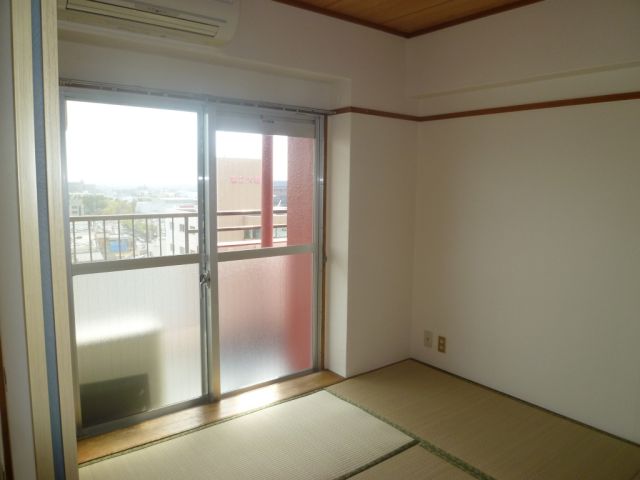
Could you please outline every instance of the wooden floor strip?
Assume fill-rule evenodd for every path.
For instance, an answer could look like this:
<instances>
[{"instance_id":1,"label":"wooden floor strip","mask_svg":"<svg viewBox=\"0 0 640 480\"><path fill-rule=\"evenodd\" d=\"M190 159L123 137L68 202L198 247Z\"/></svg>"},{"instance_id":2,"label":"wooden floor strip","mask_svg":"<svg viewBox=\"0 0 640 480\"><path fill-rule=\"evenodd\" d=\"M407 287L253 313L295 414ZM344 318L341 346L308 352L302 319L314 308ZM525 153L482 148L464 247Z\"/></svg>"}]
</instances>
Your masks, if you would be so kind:
<instances>
[{"instance_id":1,"label":"wooden floor strip","mask_svg":"<svg viewBox=\"0 0 640 480\"><path fill-rule=\"evenodd\" d=\"M221 401L191 408L97 436L78 440L78 463L81 464L155 441L234 416L242 414L338 383L344 378L329 371L321 371L315 373L277 383L222 399Z\"/></svg>"},{"instance_id":2,"label":"wooden floor strip","mask_svg":"<svg viewBox=\"0 0 640 480\"><path fill-rule=\"evenodd\" d=\"M333 385L328 390L368 410L426 441L437 448L493 477L503 480L528 478L532 479L559 480L570 478L612 480L630 480L640 469L640 447L597 431L498 393L413 361L407 361Z\"/></svg>"}]
</instances>

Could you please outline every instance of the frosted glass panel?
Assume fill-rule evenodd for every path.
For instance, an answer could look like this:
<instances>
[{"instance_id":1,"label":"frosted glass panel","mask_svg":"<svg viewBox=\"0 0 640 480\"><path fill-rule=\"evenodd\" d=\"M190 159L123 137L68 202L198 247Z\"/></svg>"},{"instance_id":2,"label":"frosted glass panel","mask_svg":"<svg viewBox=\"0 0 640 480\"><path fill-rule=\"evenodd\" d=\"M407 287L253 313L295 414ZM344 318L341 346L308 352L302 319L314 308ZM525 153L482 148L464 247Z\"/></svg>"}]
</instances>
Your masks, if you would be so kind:
<instances>
[{"instance_id":1,"label":"frosted glass panel","mask_svg":"<svg viewBox=\"0 0 640 480\"><path fill-rule=\"evenodd\" d=\"M312 254L304 254L225 262L219 263L219 305L221 372L221 388L223 393L264 382L312 368Z\"/></svg>"},{"instance_id":2,"label":"frosted glass panel","mask_svg":"<svg viewBox=\"0 0 640 480\"><path fill-rule=\"evenodd\" d=\"M132 414L200 397L202 391L199 286L199 266L194 264L73 276L76 335L80 391L86 398L83 404L83 418L85 407L99 410L105 406L96 405L100 398L115 398L122 402L120 413ZM110 415L104 412L95 412L95 418L89 419L89 423L98 423L114 418L100 418ZM126 401L120 397L126 394L134 395ZM116 408L112 415L119 415Z\"/></svg>"}]
</instances>

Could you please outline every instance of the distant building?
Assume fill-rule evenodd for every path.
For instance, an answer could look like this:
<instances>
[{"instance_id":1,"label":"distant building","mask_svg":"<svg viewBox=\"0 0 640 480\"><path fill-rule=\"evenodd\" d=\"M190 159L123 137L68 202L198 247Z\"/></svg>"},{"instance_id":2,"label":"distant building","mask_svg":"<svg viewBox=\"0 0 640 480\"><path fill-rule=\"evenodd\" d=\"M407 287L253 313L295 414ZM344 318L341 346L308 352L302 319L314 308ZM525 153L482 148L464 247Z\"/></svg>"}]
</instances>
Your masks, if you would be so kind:
<instances>
[{"instance_id":1,"label":"distant building","mask_svg":"<svg viewBox=\"0 0 640 480\"><path fill-rule=\"evenodd\" d=\"M71 217L78 216L85 216L85 209L83 200L81 196L77 195L72 195L69 199L69 213Z\"/></svg>"}]
</instances>

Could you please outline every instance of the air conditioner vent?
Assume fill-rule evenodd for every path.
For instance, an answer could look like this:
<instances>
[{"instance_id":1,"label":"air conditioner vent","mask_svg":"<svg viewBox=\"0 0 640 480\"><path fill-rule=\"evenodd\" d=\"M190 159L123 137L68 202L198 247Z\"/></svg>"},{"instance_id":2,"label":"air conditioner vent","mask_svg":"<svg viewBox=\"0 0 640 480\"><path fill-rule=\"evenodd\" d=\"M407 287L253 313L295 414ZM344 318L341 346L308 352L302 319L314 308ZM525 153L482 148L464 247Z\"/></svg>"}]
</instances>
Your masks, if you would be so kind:
<instances>
[{"instance_id":1,"label":"air conditioner vent","mask_svg":"<svg viewBox=\"0 0 640 480\"><path fill-rule=\"evenodd\" d=\"M136 31L136 24L141 33L161 34L171 37L171 31L204 36L218 44L225 43L231 39L236 29L239 13L239 0L148 0L144 1L126 0L65 0L64 7L65 12L60 18L67 20L119 27ZM114 22L121 21L120 25Z\"/></svg>"}]
</instances>

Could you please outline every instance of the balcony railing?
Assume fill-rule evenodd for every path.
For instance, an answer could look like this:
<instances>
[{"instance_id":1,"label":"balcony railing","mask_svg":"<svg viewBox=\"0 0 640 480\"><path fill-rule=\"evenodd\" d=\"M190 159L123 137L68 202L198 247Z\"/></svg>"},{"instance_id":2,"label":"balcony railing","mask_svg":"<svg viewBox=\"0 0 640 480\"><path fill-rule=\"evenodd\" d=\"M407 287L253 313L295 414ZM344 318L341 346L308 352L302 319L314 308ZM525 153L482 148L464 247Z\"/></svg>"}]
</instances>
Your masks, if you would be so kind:
<instances>
[{"instance_id":1,"label":"balcony railing","mask_svg":"<svg viewBox=\"0 0 640 480\"><path fill-rule=\"evenodd\" d=\"M183 213L94 215L70 217L70 248L71 262L76 265L80 264L124 260L147 259L153 257L168 257L197 254L199 250L199 225L198 212ZM260 246L261 224L242 225L236 223L217 227L219 249L255 248ZM245 217L260 216L261 210L228 210L216 212L218 217ZM274 223L274 233L286 232L287 223ZM287 215L287 208L273 208L274 215ZM252 237L247 239L244 233L241 238L234 238L233 232L249 232ZM275 241L286 242L286 235L274 235Z\"/></svg>"}]
</instances>

